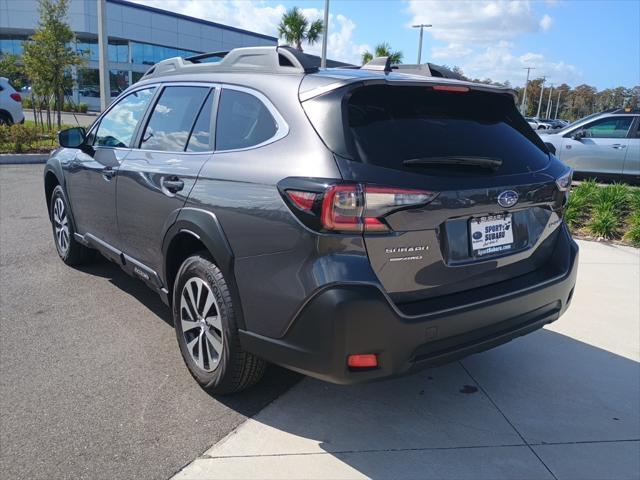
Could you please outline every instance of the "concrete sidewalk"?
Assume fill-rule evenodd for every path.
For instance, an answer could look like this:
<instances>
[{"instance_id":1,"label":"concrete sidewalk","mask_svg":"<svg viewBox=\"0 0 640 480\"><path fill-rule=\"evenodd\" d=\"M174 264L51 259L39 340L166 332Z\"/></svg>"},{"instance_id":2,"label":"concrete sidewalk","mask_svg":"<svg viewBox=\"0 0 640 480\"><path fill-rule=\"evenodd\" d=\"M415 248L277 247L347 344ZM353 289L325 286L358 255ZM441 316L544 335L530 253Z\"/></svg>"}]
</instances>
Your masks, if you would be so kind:
<instances>
[{"instance_id":1,"label":"concrete sidewalk","mask_svg":"<svg viewBox=\"0 0 640 480\"><path fill-rule=\"evenodd\" d=\"M559 321L544 329L500 347L453 364L395 380L360 386L335 386L307 378L178 473L174 479L267 478L350 478L589 479L638 479L640 473L640 252L634 249L582 241L578 284L571 309Z\"/></svg>"}]
</instances>

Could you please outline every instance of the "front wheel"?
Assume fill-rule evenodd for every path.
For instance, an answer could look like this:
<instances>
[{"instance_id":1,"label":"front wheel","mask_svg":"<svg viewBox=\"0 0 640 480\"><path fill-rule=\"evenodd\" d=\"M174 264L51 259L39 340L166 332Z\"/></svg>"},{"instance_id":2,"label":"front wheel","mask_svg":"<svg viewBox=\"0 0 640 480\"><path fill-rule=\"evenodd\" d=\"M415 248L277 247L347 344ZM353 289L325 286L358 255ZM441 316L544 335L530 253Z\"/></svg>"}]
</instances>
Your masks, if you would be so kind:
<instances>
[{"instance_id":1,"label":"front wheel","mask_svg":"<svg viewBox=\"0 0 640 480\"><path fill-rule=\"evenodd\" d=\"M212 394L227 394L237 392L247 388L258 382L263 375L266 365L265 361L245 351L241 348L232 300L225 278L216 265L210 261L207 254L204 252L187 258L179 269L173 289L172 313L177 339L182 356L190 372L200 385Z\"/></svg>"},{"instance_id":2,"label":"front wheel","mask_svg":"<svg viewBox=\"0 0 640 480\"><path fill-rule=\"evenodd\" d=\"M79 265L85 263L93 258L94 251L82 245L76 241L74 235L75 231L69 215L69 207L62 187L59 185L53 190L50 203L50 216L54 237L54 241L58 255L68 265Z\"/></svg>"}]
</instances>

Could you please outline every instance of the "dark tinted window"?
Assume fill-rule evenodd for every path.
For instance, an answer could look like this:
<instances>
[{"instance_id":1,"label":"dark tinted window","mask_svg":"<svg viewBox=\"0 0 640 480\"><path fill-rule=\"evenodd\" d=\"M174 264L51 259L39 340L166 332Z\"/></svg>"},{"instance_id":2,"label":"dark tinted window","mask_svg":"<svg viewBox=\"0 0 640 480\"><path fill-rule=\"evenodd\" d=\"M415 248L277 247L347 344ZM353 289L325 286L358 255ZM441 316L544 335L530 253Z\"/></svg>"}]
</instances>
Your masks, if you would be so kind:
<instances>
[{"instance_id":1,"label":"dark tinted window","mask_svg":"<svg viewBox=\"0 0 640 480\"><path fill-rule=\"evenodd\" d=\"M187 151L192 152L196 152L211 151L211 123L213 104L214 94L213 90L208 94L207 98L202 107L188 142Z\"/></svg>"},{"instance_id":2,"label":"dark tinted window","mask_svg":"<svg viewBox=\"0 0 640 480\"><path fill-rule=\"evenodd\" d=\"M512 98L504 95L471 91L467 92L439 92L427 87L372 86L356 89L348 101L347 143L353 157L367 163L385 167L419 172L445 169L464 170L468 168L462 165L419 167L408 167L402 164L404 160L434 157L490 157L502 160L501 174L512 173L516 171L536 170L544 167L548 159L541 142L530 129L517 111Z\"/></svg>"},{"instance_id":3,"label":"dark tinted window","mask_svg":"<svg viewBox=\"0 0 640 480\"><path fill-rule=\"evenodd\" d=\"M155 88L148 88L131 93L122 99L101 118L95 137L94 145L99 146L122 147L129 147L131 141L136 128L146 109L153 95Z\"/></svg>"},{"instance_id":4,"label":"dark tinted window","mask_svg":"<svg viewBox=\"0 0 640 480\"><path fill-rule=\"evenodd\" d=\"M210 90L206 87L197 87L178 86L165 88L156 104L143 134L140 148L147 150L174 151L184 151L192 128L205 98Z\"/></svg>"},{"instance_id":5,"label":"dark tinted window","mask_svg":"<svg viewBox=\"0 0 640 480\"><path fill-rule=\"evenodd\" d=\"M251 147L264 142L274 136L277 130L277 123L265 105L256 97L247 93L235 90L223 89L218 112L216 131L216 150L227 150Z\"/></svg>"}]
</instances>

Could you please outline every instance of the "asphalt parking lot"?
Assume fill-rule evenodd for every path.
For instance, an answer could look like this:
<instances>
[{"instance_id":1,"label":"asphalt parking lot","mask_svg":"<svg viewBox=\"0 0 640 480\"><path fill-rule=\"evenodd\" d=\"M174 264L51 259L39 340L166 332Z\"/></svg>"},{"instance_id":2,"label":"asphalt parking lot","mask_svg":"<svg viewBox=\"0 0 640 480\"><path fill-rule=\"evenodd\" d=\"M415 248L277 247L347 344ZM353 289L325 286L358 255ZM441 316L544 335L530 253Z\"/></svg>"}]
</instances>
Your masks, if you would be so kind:
<instances>
[{"instance_id":1,"label":"asphalt parking lot","mask_svg":"<svg viewBox=\"0 0 640 480\"><path fill-rule=\"evenodd\" d=\"M0 478L18 478L170 478L198 480L220 478L373 478L636 479L640 478L640 252L636 249L582 241L578 283L570 311L553 325L505 345L449 365L389 381L357 386L334 386L272 368L265 382L242 395L216 400L198 388L181 362L166 307L147 288L105 261L79 270L68 268L56 256L45 211L41 181L42 166L0 166Z\"/></svg>"},{"instance_id":2,"label":"asphalt parking lot","mask_svg":"<svg viewBox=\"0 0 640 480\"><path fill-rule=\"evenodd\" d=\"M57 258L47 217L42 186L43 165L0 166L0 477L5 479L106 478L148 479L168 478L211 445L286 390L299 377L279 369L271 369L266 382L244 395L217 400L203 392L191 378L180 357L168 311L162 302L141 283L128 277L116 266L105 261L79 270L67 267Z\"/></svg>"}]
</instances>

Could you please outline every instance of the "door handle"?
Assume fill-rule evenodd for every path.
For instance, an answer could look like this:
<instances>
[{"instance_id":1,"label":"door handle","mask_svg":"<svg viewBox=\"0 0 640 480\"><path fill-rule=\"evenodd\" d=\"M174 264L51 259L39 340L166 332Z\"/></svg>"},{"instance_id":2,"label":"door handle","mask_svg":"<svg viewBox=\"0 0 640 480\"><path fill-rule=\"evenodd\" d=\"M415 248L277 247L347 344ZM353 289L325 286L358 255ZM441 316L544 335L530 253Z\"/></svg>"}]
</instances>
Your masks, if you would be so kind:
<instances>
[{"instance_id":1,"label":"door handle","mask_svg":"<svg viewBox=\"0 0 640 480\"><path fill-rule=\"evenodd\" d=\"M110 167L105 167L102 171L103 178L108 181L115 177L117 171Z\"/></svg>"},{"instance_id":2,"label":"door handle","mask_svg":"<svg viewBox=\"0 0 640 480\"><path fill-rule=\"evenodd\" d=\"M626 147L626 145L622 144L614 144L613 143L612 148L617 149L622 149Z\"/></svg>"},{"instance_id":3,"label":"door handle","mask_svg":"<svg viewBox=\"0 0 640 480\"><path fill-rule=\"evenodd\" d=\"M177 177L173 176L173 177L162 178L162 187L171 193L176 193L180 191L184 188L184 182Z\"/></svg>"}]
</instances>

